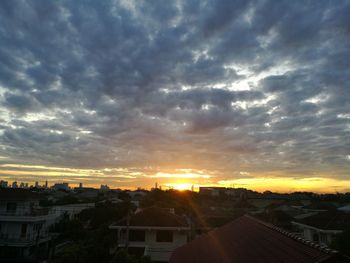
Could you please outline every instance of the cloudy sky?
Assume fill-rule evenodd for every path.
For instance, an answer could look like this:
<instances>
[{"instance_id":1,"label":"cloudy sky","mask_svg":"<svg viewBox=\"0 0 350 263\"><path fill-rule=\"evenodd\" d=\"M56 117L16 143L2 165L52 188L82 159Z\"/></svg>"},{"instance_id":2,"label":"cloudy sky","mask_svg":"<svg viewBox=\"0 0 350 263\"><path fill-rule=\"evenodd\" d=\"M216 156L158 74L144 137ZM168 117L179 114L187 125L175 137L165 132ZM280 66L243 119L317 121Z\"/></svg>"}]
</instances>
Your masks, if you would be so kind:
<instances>
[{"instance_id":1,"label":"cloudy sky","mask_svg":"<svg viewBox=\"0 0 350 263\"><path fill-rule=\"evenodd\" d=\"M350 191L350 1L288 1L249 1L149 0L91 1L1 0L0 5L0 179L11 181L67 182L98 186L106 183L114 187L149 187L155 183L178 187L209 185L240 186L258 190L272 189L278 191L312 190L317 191Z\"/></svg>"}]
</instances>

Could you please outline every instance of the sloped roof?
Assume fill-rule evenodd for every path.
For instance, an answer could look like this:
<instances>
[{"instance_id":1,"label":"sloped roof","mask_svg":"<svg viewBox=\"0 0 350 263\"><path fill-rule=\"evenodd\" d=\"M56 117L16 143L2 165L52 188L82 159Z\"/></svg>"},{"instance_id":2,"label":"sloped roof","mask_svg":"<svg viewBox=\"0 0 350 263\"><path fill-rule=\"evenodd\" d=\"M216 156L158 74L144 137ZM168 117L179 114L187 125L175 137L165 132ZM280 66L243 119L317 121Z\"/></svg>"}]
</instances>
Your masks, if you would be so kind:
<instances>
[{"instance_id":1,"label":"sloped roof","mask_svg":"<svg viewBox=\"0 0 350 263\"><path fill-rule=\"evenodd\" d=\"M333 211L328 211L319 213L302 219L297 220L296 222L300 223L321 229L326 230L343 230L345 227L350 225L350 214L335 210Z\"/></svg>"},{"instance_id":2,"label":"sloped roof","mask_svg":"<svg viewBox=\"0 0 350 263\"><path fill-rule=\"evenodd\" d=\"M154 207L143 209L143 210L137 213L132 215L130 219L130 226L144 226L165 227L188 227L186 220L182 217L174 214L165 209ZM126 225L126 218L113 225L116 225L122 226Z\"/></svg>"},{"instance_id":3,"label":"sloped roof","mask_svg":"<svg viewBox=\"0 0 350 263\"><path fill-rule=\"evenodd\" d=\"M38 200L43 199L43 195L40 194L32 191L28 189L14 188L0 188L0 200L15 200L19 201L26 200Z\"/></svg>"},{"instance_id":4,"label":"sloped roof","mask_svg":"<svg viewBox=\"0 0 350 263\"><path fill-rule=\"evenodd\" d=\"M247 262L252 263L258 262L281 263L303 263L326 262L349 262L347 261L331 261L334 256L329 250L314 247L303 242L272 226L262 222L249 216L243 216L224 226L199 237L186 245L176 249L170 259L170 263L211 263L220 262L224 263L228 262L239 263Z\"/></svg>"}]
</instances>

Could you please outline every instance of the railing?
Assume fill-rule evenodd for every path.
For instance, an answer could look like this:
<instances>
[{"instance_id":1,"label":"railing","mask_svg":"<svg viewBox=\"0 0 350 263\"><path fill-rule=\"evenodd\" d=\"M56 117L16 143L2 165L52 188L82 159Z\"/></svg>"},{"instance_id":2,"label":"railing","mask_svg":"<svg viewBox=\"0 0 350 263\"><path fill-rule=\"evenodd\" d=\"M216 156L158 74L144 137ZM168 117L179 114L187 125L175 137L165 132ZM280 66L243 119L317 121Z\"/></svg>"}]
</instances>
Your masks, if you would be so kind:
<instances>
[{"instance_id":1,"label":"railing","mask_svg":"<svg viewBox=\"0 0 350 263\"><path fill-rule=\"evenodd\" d=\"M0 212L0 216L44 216L53 213L49 208L33 208L28 211L24 210L8 211L2 211Z\"/></svg>"},{"instance_id":2,"label":"railing","mask_svg":"<svg viewBox=\"0 0 350 263\"><path fill-rule=\"evenodd\" d=\"M0 243L31 243L36 242L37 238L38 238L38 240L47 238L50 236L46 235L41 235L40 234L39 239L36 235L28 235L24 237L19 237L14 235L4 234L0 234Z\"/></svg>"}]
</instances>

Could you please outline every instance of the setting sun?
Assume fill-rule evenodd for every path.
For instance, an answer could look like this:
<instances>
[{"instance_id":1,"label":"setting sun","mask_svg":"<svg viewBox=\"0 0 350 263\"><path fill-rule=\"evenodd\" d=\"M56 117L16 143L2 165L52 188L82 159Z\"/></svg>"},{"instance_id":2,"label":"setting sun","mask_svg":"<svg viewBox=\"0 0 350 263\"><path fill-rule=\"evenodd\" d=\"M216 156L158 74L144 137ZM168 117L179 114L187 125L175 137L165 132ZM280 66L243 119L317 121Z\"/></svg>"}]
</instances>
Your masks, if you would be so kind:
<instances>
[{"instance_id":1,"label":"setting sun","mask_svg":"<svg viewBox=\"0 0 350 263\"><path fill-rule=\"evenodd\" d=\"M164 185L168 187L169 187L169 188L182 191L185 190L191 190L193 186L192 184L186 183L168 183Z\"/></svg>"}]
</instances>

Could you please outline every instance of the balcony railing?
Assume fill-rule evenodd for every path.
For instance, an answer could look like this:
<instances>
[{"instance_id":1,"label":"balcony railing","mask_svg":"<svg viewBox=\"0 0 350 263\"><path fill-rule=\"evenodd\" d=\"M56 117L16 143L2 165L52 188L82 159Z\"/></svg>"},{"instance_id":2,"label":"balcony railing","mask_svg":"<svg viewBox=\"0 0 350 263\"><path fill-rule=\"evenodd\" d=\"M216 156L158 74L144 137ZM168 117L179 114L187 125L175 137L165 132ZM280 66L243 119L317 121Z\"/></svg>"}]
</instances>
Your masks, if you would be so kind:
<instances>
[{"instance_id":1,"label":"balcony railing","mask_svg":"<svg viewBox=\"0 0 350 263\"><path fill-rule=\"evenodd\" d=\"M49 208L33 208L28 211L26 210L7 211L2 211L0 212L0 216L38 216L44 216L52 213Z\"/></svg>"},{"instance_id":2,"label":"balcony railing","mask_svg":"<svg viewBox=\"0 0 350 263\"><path fill-rule=\"evenodd\" d=\"M19 244L19 243L23 244L34 243L34 242L49 238L49 236L44 234L39 236L39 238L35 235L28 235L24 237L19 237L14 235L6 234L0 234L0 245L1 243L12 244Z\"/></svg>"}]
</instances>

